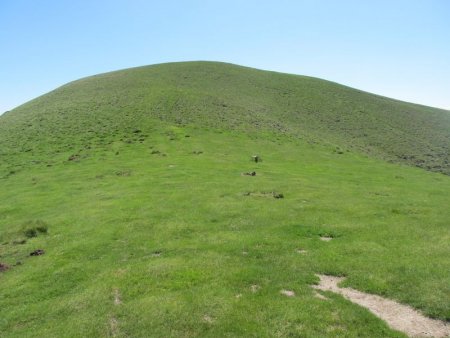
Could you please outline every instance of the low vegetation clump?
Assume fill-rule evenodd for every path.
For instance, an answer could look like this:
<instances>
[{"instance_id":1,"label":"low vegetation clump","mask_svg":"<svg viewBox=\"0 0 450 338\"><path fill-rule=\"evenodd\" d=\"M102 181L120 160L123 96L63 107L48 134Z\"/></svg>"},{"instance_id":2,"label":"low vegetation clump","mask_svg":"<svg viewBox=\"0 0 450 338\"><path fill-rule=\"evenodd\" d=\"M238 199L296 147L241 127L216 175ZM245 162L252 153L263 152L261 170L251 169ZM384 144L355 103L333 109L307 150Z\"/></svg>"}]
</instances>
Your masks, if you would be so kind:
<instances>
[{"instance_id":1,"label":"low vegetation clump","mask_svg":"<svg viewBox=\"0 0 450 338\"><path fill-rule=\"evenodd\" d=\"M33 221L29 221L25 223L23 227L25 228L24 233L24 235L28 238L30 238L37 237L39 233L42 234L47 234L48 229L48 225L44 222L41 220L35 220Z\"/></svg>"}]
</instances>

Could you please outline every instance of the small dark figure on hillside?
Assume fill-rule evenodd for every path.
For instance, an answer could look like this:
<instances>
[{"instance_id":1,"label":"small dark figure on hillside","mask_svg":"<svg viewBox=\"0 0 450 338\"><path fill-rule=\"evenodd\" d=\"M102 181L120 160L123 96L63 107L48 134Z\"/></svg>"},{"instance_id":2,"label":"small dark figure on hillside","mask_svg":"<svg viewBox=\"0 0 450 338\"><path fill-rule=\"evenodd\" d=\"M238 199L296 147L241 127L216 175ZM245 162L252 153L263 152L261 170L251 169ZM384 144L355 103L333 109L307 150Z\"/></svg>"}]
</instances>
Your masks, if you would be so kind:
<instances>
[{"instance_id":1,"label":"small dark figure on hillside","mask_svg":"<svg viewBox=\"0 0 450 338\"><path fill-rule=\"evenodd\" d=\"M254 171L250 172L246 172L242 174L244 175L249 176L256 176L256 172Z\"/></svg>"}]
</instances>

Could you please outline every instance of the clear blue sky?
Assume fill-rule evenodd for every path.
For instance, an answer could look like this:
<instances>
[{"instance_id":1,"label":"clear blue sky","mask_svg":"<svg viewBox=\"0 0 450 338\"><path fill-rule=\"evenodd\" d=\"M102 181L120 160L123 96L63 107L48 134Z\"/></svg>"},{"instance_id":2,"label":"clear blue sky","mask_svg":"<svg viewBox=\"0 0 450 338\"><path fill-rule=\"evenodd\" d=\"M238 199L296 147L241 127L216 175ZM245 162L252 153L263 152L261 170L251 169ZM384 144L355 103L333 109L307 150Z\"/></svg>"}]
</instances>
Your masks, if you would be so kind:
<instances>
[{"instance_id":1,"label":"clear blue sky","mask_svg":"<svg viewBox=\"0 0 450 338\"><path fill-rule=\"evenodd\" d=\"M0 0L0 113L12 108L72 80L98 73L130 67L173 61L196 60L209 60L224 61L259 68L319 77L394 98L450 109L450 0L444 0L289 0L258 1L248 0L204 1L100 0Z\"/></svg>"}]
</instances>

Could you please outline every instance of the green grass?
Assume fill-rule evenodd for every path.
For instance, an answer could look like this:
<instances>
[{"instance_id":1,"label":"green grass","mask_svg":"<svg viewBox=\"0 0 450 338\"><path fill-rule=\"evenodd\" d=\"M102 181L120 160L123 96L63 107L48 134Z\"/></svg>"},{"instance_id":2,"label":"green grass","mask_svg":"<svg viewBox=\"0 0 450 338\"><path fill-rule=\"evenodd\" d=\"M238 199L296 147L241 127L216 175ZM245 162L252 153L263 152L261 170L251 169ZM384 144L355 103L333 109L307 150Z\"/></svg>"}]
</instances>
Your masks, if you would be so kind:
<instances>
[{"instance_id":1,"label":"green grass","mask_svg":"<svg viewBox=\"0 0 450 338\"><path fill-rule=\"evenodd\" d=\"M340 146L343 150L350 149L391 161L402 162L429 170L450 174L450 112L442 110L399 101L367 93L320 79L264 71L222 63L206 62L187 62L150 66L124 70L90 77L69 83L2 116L0 126L1 155L10 158L11 153L26 152L37 154L46 148L52 153L65 150L72 146L89 146L93 142L101 143L112 133L118 136L125 134L132 128L138 128L153 117L177 125L192 125L218 129L248 132L263 131L288 135L308 141Z\"/></svg>"},{"instance_id":2,"label":"green grass","mask_svg":"<svg viewBox=\"0 0 450 338\"><path fill-rule=\"evenodd\" d=\"M0 336L9 337L194 337L280 336L321 337L404 337L366 310L336 295L327 294L328 302L315 297L311 285L318 282L317 273L347 276L346 286L394 299L417 308L430 317L450 321L450 229L450 177L401 164L394 164L372 157L332 140L337 133L322 142L312 127L310 135L298 137L302 126L276 133L275 114L264 114L264 97L252 103L260 109L260 126L233 111L209 110L207 89L213 91L214 73L208 73L208 83L190 99L206 101L193 112L180 96L173 100L157 82L168 83L174 79L156 67L132 70L137 73L151 71L146 80L151 89L144 95L133 75L122 89L107 95L118 83L114 77L127 72L109 74L75 82L1 117L0 198L0 262L10 265L10 270L0 273ZM236 108L249 101L250 95L235 96ZM228 108L234 92L231 84L220 95L229 95ZM282 289L296 291L292 299L279 294ZM277 74L247 70L256 76L282 76ZM43 256L28 256L37 248L46 250ZM177 68L174 64L178 81L188 81ZM260 154L262 162L251 162L251 155ZM324 234L334 238L329 243L319 240ZM431 120L440 113L430 108ZM282 193L284 198L273 198L272 192ZM255 177L241 174L255 170ZM259 285L258 292L251 292L252 285ZM122 303L114 303L117 292ZM190 121L174 121L184 116Z\"/></svg>"},{"instance_id":3,"label":"green grass","mask_svg":"<svg viewBox=\"0 0 450 338\"><path fill-rule=\"evenodd\" d=\"M91 150L80 161L66 161L70 153L60 154L51 168L41 165L2 180L0 219L2 261L12 265L17 261L23 262L1 275L0 306L0 329L7 336L121 336L251 336L400 336L368 312L336 296L326 301L315 298L309 285L316 283L315 272L348 276L347 285L409 304L436 318L449 319L449 234L448 230L450 177L407 167L389 164L350 153L336 154L333 148L266 136L248 136L235 132L217 132L159 125L142 144L115 143L102 150ZM48 233L27 239L26 245L13 244L13 240L23 238L23 224L37 218L48 223ZM261 196L245 196L244 192L275 191L284 193L284 199ZM46 255L28 258L28 253L38 248L46 249ZM291 299L279 294L281 289L295 290L297 296ZM122 304L114 305L114 289L120 290ZM319 237L326 234L335 237L330 243L320 241ZM250 162L256 152L264 159L259 163ZM166 133L175 130L179 137L173 141ZM251 170L258 172L254 178L240 174ZM253 284L262 287L256 294L249 291ZM110 320L117 320L117 328L111 331ZM156 148L167 155L150 154ZM300 248L308 251L304 256L295 251Z\"/></svg>"}]
</instances>

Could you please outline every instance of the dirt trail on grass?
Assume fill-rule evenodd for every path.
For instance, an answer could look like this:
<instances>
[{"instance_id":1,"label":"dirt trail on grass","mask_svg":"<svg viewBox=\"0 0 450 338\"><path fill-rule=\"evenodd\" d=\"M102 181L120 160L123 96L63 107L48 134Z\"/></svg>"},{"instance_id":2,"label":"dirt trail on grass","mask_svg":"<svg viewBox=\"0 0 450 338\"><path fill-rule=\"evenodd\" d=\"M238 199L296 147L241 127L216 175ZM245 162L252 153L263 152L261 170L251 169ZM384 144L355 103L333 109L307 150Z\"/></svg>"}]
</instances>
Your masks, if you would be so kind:
<instances>
[{"instance_id":1,"label":"dirt trail on grass","mask_svg":"<svg viewBox=\"0 0 450 338\"><path fill-rule=\"evenodd\" d=\"M340 294L351 301L368 309L377 316L387 322L390 327L396 330L401 331L411 337L450 337L450 325L438 320L434 320L426 317L412 308L382 297L365 293L349 288L342 288L337 285L345 278L322 275L317 275L320 279L319 285L312 286L316 289L324 291L331 291Z\"/></svg>"}]
</instances>

